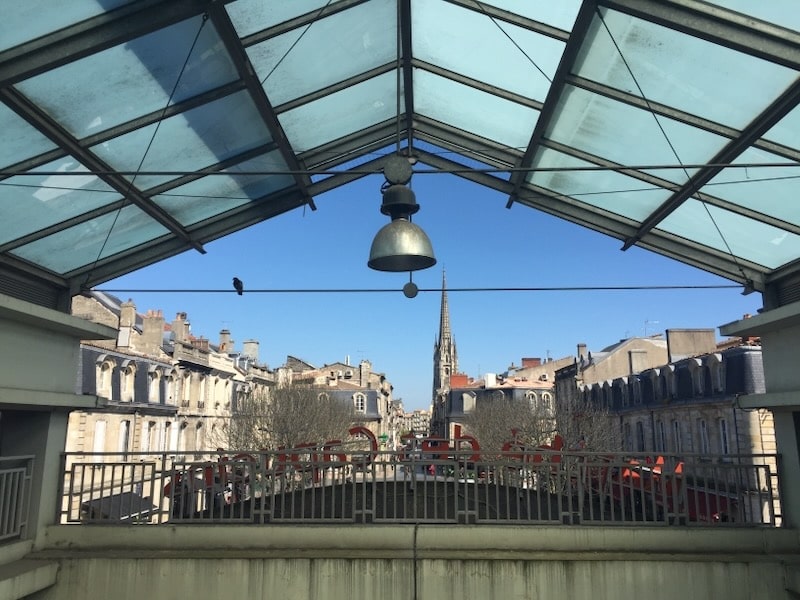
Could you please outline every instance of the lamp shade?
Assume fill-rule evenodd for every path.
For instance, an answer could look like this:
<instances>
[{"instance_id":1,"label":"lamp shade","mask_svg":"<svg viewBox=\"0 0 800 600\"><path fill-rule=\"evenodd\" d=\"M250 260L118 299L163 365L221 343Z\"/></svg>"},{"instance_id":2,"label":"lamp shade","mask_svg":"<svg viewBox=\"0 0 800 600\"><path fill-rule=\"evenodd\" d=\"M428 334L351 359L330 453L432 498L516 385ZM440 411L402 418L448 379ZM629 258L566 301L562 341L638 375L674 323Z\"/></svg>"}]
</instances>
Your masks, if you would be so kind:
<instances>
[{"instance_id":1,"label":"lamp shade","mask_svg":"<svg viewBox=\"0 0 800 600\"><path fill-rule=\"evenodd\" d=\"M404 272L426 269L436 264L431 243L428 237L420 227L403 218L396 218L378 231L372 243L368 263L369 268L381 271Z\"/></svg>"}]
</instances>

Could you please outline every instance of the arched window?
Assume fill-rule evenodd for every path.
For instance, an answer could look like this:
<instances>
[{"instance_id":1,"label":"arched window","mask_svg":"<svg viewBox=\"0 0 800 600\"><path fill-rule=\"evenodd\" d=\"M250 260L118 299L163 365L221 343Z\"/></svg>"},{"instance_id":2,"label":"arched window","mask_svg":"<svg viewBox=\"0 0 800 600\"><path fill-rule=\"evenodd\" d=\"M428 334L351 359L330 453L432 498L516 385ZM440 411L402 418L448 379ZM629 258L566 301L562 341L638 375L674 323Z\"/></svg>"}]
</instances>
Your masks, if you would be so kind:
<instances>
[{"instance_id":1,"label":"arched window","mask_svg":"<svg viewBox=\"0 0 800 600\"><path fill-rule=\"evenodd\" d=\"M202 440L202 423L197 423L195 430L194 443L194 447L195 451L201 450L203 445Z\"/></svg>"},{"instance_id":2,"label":"arched window","mask_svg":"<svg viewBox=\"0 0 800 600\"><path fill-rule=\"evenodd\" d=\"M148 374L148 386L149 390L148 395L148 401L151 403L160 403L161 399L160 389L161 379L161 370L153 367Z\"/></svg>"},{"instance_id":3,"label":"arched window","mask_svg":"<svg viewBox=\"0 0 800 600\"><path fill-rule=\"evenodd\" d=\"M538 401L538 397L535 391L529 390L525 392L525 398L529 406L533 410L539 409Z\"/></svg>"},{"instance_id":4,"label":"arched window","mask_svg":"<svg viewBox=\"0 0 800 600\"><path fill-rule=\"evenodd\" d=\"M115 364L112 359L105 359L100 361L97 367L96 388L96 392L97 396L109 399L112 399L112 380Z\"/></svg>"},{"instance_id":5,"label":"arched window","mask_svg":"<svg viewBox=\"0 0 800 600\"><path fill-rule=\"evenodd\" d=\"M501 390L494 390L491 395L492 400L498 402L504 400L505 396L504 392Z\"/></svg>"},{"instance_id":6,"label":"arched window","mask_svg":"<svg viewBox=\"0 0 800 600\"><path fill-rule=\"evenodd\" d=\"M354 405L356 413L366 413L366 396L362 393L356 393L353 397Z\"/></svg>"},{"instance_id":7,"label":"arched window","mask_svg":"<svg viewBox=\"0 0 800 600\"><path fill-rule=\"evenodd\" d=\"M124 365L120 373L120 400L124 402L130 402L134 401L135 387L135 376L136 370L135 363L128 361Z\"/></svg>"},{"instance_id":8,"label":"arched window","mask_svg":"<svg viewBox=\"0 0 800 600\"><path fill-rule=\"evenodd\" d=\"M172 370L166 378L166 403L170 405L176 405L178 390L178 378L179 376L176 370Z\"/></svg>"},{"instance_id":9,"label":"arched window","mask_svg":"<svg viewBox=\"0 0 800 600\"><path fill-rule=\"evenodd\" d=\"M320 392L317 397L319 401L325 402L329 400L329 396L327 392Z\"/></svg>"}]
</instances>

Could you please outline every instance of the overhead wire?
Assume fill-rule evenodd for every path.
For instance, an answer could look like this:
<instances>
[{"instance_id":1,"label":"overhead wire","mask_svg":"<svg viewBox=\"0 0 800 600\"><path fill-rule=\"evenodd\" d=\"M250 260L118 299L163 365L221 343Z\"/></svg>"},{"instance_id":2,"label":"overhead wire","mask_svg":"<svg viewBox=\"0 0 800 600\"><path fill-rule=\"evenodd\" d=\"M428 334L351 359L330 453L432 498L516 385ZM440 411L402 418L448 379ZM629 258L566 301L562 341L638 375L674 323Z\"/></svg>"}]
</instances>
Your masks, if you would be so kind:
<instances>
[{"instance_id":1,"label":"overhead wire","mask_svg":"<svg viewBox=\"0 0 800 600\"><path fill-rule=\"evenodd\" d=\"M137 176L141 175L140 171L153 144L163 121L163 117L171 103L180 83L205 25L209 18L207 13L202 15L201 22L181 67L168 98L162 110L161 118L157 120L154 130L143 153L136 170L132 175L122 199L122 203L115 212L112 222L98 252L97 256L91 267L87 272L84 281L84 286L89 281L110 239L112 233L121 215L122 211L129 202L128 195L133 188Z\"/></svg>"},{"instance_id":2,"label":"overhead wire","mask_svg":"<svg viewBox=\"0 0 800 600\"><path fill-rule=\"evenodd\" d=\"M608 25L599 6L595 6L595 10L597 15L636 87L674 157L682 167L688 183L691 179L687 166L683 166L679 154L665 130L656 112L652 107L628 61L617 42ZM694 194L703 207L717 233L736 267L745 281L751 281L748 277L728 242L699 189ZM710 168L707 164L705 168Z\"/></svg>"},{"instance_id":3,"label":"overhead wire","mask_svg":"<svg viewBox=\"0 0 800 600\"><path fill-rule=\"evenodd\" d=\"M466 287L446 288L447 292L577 292L624 291L646 291L736 289L741 288L741 284L714 284L710 285L647 285L593 286L549 286L527 287ZM287 288L283 289L255 288L248 288L247 294L305 294L328 293L401 293L403 289L393 288ZM175 294L186 293L197 294L236 293L234 289L200 288L175 288L169 289L151 288L141 289L119 288L96 288L95 291L106 293L166 293ZM418 292L431 292L440 293L446 290L440 287L432 288L419 288Z\"/></svg>"}]
</instances>

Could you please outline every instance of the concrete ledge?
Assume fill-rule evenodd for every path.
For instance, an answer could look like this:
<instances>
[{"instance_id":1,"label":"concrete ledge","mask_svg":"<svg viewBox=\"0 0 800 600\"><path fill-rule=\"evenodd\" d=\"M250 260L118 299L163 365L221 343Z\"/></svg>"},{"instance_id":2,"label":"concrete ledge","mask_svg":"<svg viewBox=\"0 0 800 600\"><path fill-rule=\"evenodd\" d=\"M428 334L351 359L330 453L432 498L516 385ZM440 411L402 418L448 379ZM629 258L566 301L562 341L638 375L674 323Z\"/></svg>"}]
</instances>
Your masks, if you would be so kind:
<instances>
[{"instance_id":1,"label":"concrete ledge","mask_svg":"<svg viewBox=\"0 0 800 600\"><path fill-rule=\"evenodd\" d=\"M52 526L47 529L43 547L34 555L41 558L113 557L270 558L384 558L471 559L479 556L486 560L526 559L551 560L652 560L657 554L660 560L759 560L781 556L792 562L800 561L800 535L796 529L744 529L657 527L637 528L435 525L255 526L251 525L177 526L145 526L123 527L97 525L77 526Z\"/></svg>"},{"instance_id":2,"label":"concrete ledge","mask_svg":"<svg viewBox=\"0 0 800 600\"><path fill-rule=\"evenodd\" d=\"M31 552L33 547L33 542L30 540L20 540L16 541L8 542L0 545L0 565L3 565L14 562L21 559Z\"/></svg>"},{"instance_id":3,"label":"concrete ledge","mask_svg":"<svg viewBox=\"0 0 800 600\"><path fill-rule=\"evenodd\" d=\"M7 600L17 600L39 591L46 589L56 583L59 564L52 561L23 559L0 567L0 598Z\"/></svg>"}]
</instances>

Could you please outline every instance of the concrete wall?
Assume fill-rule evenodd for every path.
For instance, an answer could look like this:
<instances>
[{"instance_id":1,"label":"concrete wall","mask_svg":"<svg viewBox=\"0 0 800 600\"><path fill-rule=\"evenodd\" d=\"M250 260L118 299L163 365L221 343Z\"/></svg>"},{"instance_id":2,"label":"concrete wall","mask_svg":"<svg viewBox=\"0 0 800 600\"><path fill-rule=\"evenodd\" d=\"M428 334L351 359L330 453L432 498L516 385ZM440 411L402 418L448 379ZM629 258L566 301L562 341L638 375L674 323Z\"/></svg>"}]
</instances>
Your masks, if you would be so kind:
<instances>
[{"instance_id":1,"label":"concrete wall","mask_svg":"<svg viewBox=\"0 0 800 600\"><path fill-rule=\"evenodd\" d=\"M155 527L54 526L48 529L46 547L30 556L60 562L57 585L30 597L35 600L109 598L117 600L255 598L350 600L359 598L387 600L432 599L510 599L675 600L718 598L788 600L800 562L797 530L728 530L705 528L638 528L443 526L247 526Z\"/></svg>"}]
</instances>

